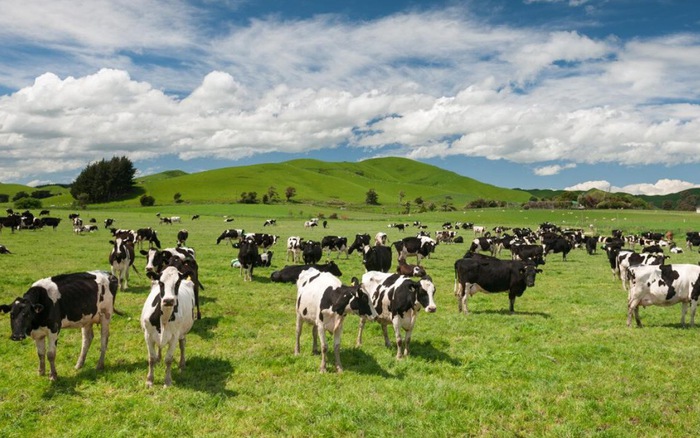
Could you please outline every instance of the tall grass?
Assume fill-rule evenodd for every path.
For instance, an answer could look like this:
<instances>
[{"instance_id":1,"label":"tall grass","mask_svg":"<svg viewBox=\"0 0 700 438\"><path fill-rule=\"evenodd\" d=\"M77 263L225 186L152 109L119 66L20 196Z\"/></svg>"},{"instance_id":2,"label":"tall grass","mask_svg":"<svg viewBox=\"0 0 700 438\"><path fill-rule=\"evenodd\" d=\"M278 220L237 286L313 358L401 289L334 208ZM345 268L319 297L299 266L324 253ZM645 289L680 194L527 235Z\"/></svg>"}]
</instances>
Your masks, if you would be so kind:
<instances>
[{"instance_id":1,"label":"tall grass","mask_svg":"<svg viewBox=\"0 0 700 438\"><path fill-rule=\"evenodd\" d=\"M626 328L626 294L612 276L603 252L592 256L575 249L564 263L558 255L550 256L535 285L515 302L515 314L509 315L507 294L478 294L470 299L470 315L459 314L453 292L453 262L467 251L467 245L441 245L424 264L437 286L437 314L419 314L410 356L397 362L394 348L385 349L378 324L367 325L362 348L354 348L358 320L351 315L346 321L341 352L345 373L319 374L320 357L311 355L311 328L304 327L301 356L293 356L295 286L269 282L270 271L285 265L284 241L290 235L319 239L326 234L351 236L359 232L388 232L390 242L412 234L387 227L388 222L420 220L434 230L446 221L469 221L488 226L532 226L547 220L565 226L591 226L602 234L616 227L632 232L700 229L700 218L693 214L646 212L585 212L486 210L404 217L345 211L346 220L329 220L329 229L304 229L303 221L318 212L313 207L297 206L289 216L284 209L219 205L171 207L161 213L183 216L182 225L159 225L153 209L84 211L83 218L115 218L118 228L155 227L165 247L174 245L177 229L188 228L201 270L203 315L187 338L187 369L173 372L174 387L162 389L163 367L156 367L156 385L146 389L146 349L138 319L150 284L145 276L132 273L129 290L117 293L117 305L127 316L114 316L105 370L95 371L99 347L98 334L82 370L73 370L80 346L80 331L62 330L57 355L58 382L36 375L37 359L32 341L10 342L8 315L0 316L0 436L162 436L168 434L231 436L575 436L687 436L700 429L700 409L693 377L699 358L700 330L680 328L680 307L642 309L643 329ZM0 257L0 303L8 303L37 279L59 273L108 268L109 236L107 230L76 236L66 222L56 230L1 232L0 241L14 253ZM237 253L228 245L214 243L225 227L280 234L271 268L256 269L254 283L244 283L238 271L228 265ZM359 256L338 259L344 283L364 272ZM672 262L698 263L697 252L673 255ZM277 227L262 227L267 217L277 217ZM222 222L224 213L236 217L233 223ZM142 272L145 262L140 255L135 264ZM196 212L202 216L197 222L189 219ZM473 232L462 231L468 242Z\"/></svg>"}]
</instances>

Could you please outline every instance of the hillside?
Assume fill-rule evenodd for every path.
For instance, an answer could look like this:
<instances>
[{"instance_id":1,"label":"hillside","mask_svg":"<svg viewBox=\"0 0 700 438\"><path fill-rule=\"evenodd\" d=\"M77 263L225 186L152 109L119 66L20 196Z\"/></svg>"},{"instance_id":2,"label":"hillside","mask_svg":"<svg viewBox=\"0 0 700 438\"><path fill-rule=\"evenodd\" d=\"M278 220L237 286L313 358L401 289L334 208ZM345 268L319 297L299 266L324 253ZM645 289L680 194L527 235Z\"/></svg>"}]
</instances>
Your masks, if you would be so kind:
<instances>
[{"instance_id":1,"label":"hillside","mask_svg":"<svg viewBox=\"0 0 700 438\"><path fill-rule=\"evenodd\" d=\"M141 192L151 195L161 204L172 202L174 193L180 193L183 201L194 203L231 203L240 200L242 192L256 192L259 200L273 186L283 201L286 187L294 187L297 191L292 201L306 203L336 203L340 205L364 205L367 190L375 189L380 204L395 204L399 202L399 193L404 192L403 202L413 202L419 196L425 201L439 203L450 197L454 206L461 206L470 201L479 198L518 202L524 202L531 196L527 193L498 187L480 182L437 167L402 158L389 157L365 160L360 162L326 162L309 159L295 160L279 163L224 168L189 174L180 174L169 172L139 178L137 182Z\"/></svg>"}]
</instances>

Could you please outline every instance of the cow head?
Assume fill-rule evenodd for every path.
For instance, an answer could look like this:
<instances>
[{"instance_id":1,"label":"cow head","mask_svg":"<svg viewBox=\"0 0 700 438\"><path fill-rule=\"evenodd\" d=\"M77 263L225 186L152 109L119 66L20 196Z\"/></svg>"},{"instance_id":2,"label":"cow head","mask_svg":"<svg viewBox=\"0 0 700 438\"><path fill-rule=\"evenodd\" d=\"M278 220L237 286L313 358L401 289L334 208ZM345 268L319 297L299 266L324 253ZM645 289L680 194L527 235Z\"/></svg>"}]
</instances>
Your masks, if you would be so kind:
<instances>
[{"instance_id":1,"label":"cow head","mask_svg":"<svg viewBox=\"0 0 700 438\"><path fill-rule=\"evenodd\" d=\"M426 275L421 279L418 283L420 290L418 290L418 302L425 308L428 313L432 313L436 312L436 304L434 300L436 289L431 277Z\"/></svg>"},{"instance_id":2,"label":"cow head","mask_svg":"<svg viewBox=\"0 0 700 438\"><path fill-rule=\"evenodd\" d=\"M527 287L535 287L535 278L537 273L541 273L543 270L536 268L536 265L531 263L527 263L521 268L520 272L523 276Z\"/></svg>"},{"instance_id":3,"label":"cow head","mask_svg":"<svg viewBox=\"0 0 700 438\"><path fill-rule=\"evenodd\" d=\"M338 277L342 276L342 273L337 265L334 261L329 261L326 263L327 271L328 272Z\"/></svg>"},{"instance_id":4,"label":"cow head","mask_svg":"<svg viewBox=\"0 0 700 438\"><path fill-rule=\"evenodd\" d=\"M32 303L25 298L17 297L11 305L0 305L0 312L5 313L10 313L11 332L11 340L16 341L20 341L26 338L30 331L33 322L38 314L44 310L44 306L38 303Z\"/></svg>"},{"instance_id":5,"label":"cow head","mask_svg":"<svg viewBox=\"0 0 700 438\"><path fill-rule=\"evenodd\" d=\"M158 287L162 314L160 323L164 324L168 322L176 308L178 301L178 294L181 282L186 279L186 274L181 273L174 266L168 266L159 274L151 271L146 274L152 281L152 290Z\"/></svg>"},{"instance_id":6,"label":"cow head","mask_svg":"<svg viewBox=\"0 0 700 438\"><path fill-rule=\"evenodd\" d=\"M368 319L373 320L377 317L377 313L373 305L372 305L370 296L361 286L359 280L354 276L351 281L352 285L343 287L345 290L342 297L334 307L334 311L341 310L336 313L343 313L341 306L344 308L349 307L351 312L368 318Z\"/></svg>"}]
</instances>

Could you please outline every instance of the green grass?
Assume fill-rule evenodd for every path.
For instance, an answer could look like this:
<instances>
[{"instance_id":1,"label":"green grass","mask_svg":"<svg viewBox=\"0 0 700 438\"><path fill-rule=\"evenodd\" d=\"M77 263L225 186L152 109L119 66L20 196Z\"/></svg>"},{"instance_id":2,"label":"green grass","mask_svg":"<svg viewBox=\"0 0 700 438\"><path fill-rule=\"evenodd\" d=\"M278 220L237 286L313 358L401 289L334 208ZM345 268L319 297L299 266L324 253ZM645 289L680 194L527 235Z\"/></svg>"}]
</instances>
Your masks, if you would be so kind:
<instances>
[{"instance_id":1,"label":"green grass","mask_svg":"<svg viewBox=\"0 0 700 438\"><path fill-rule=\"evenodd\" d=\"M8 316L0 314L0 436L162 436L168 434L230 436L649 436L687 436L700 429L700 407L693 378L696 368L700 330L680 328L680 307L642 309L643 329L626 328L626 294L612 277L603 252L591 257L582 250L574 250L566 263L558 256L550 256L536 285L515 301L516 314L509 315L507 294L478 294L469 299L470 316L459 314L453 292L453 262L466 251L467 245L441 245L424 265L436 283L438 312L418 315L410 356L397 362L394 349L385 349L378 324L367 324L362 348L354 348L358 318L347 317L341 351L344 373L319 374L320 357L311 355L311 327L304 326L301 356L293 356L295 286L269 283L269 272L284 265L284 241L292 234L317 239L326 234L353 236L356 232L388 232L390 242L410 234L385 227L389 222L420 220L434 230L445 221L470 221L481 225L532 226L548 220L569 227L593 225L600 234L617 227L629 232L673 230L681 238L685 230L700 229L700 216L689 213L486 210L405 216L344 211L305 206L252 206L207 204L146 208L99 209L82 212L83 218L115 218L118 228L156 227L164 245L173 245L178 228L188 228L201 270L203 320L197 321L187 340L187 369L173 372L174 387L163 389L163 365L156 368L155 387L146 389L146 349L138 319L150 285L145 276L132 273L129 290L117 294L117 306L128 315L114 317L105 371L93 370L100 350L97 334L83 369L73 370L80 348L80 331L66 329L61 333L57 356L58 382L36 375L37 360L33 341L10 342ZM1 232L0 241L15 254L0 256L0 303L8 303L37 279L59 273L108 268L109 236L105 230L76 236L66 222L56 230ZM274 249L273 268L256 269L254 283L245 283L229 263L237 255L228 244L214 244L220 232L229 227L279 234L282 240ZM346 220L329 220L329 229L304 230L303 221L320 212L345 214ZM359 258L339 259L345 283L364 272ZM183 216L183 225L158 225L155 212ZM698 254L673 255L672 262L697 263ZM267 217L277 217L277 227L261 227ZM231 224L222 221L224 213L236 218ZM136 265L143 271L144 259L139 255ZM55 210L57 216L66 218L69 211ZM195 213L203 215L199 221L188 220ZM469 241L472 231L461 232Z\"/></svg>"}]
</instances>

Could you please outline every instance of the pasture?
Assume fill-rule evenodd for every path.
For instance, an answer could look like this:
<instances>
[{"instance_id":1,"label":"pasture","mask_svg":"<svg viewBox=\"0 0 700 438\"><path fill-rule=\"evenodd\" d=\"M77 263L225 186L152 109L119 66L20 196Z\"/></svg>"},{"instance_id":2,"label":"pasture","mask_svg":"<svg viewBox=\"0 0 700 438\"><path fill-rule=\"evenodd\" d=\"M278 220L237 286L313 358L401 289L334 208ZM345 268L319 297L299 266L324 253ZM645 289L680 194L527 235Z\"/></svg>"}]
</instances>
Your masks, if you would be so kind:
<instances>
[{"instance_id":1,"label":"pasture","mask_svg":"<svg viewBox=\"0 0 700 438\"><path fill-rule=\"evenodd\" d=\"M422 263L437 285L437 313L418 315L410 356L397 362L395 348L385 349L379 324L367 323L361 348L355 348L358 320L353 314L346 318L341 353L345 373L318 373L320 357L311 355L311 326L304 326L301 356L293 356L296 286L269 282L270 272L285 265L285 241L292 234L319 241L325 234L352 237L357 233L388 232L390 242L416 233L410 226L404 234L386 224L421 220L433 232L445 221L468 221L491 228L497 225L537 227L540 222L551 221L563 227L594 227L602 235L617 227L627 232L673 230L686 253L672 256L671 263L697 263L700 257L683 246L685 230L700 230L700 215L674 212L485 210L404 216L340 211L341 219L329 219L329 228L304 229L303 221L319 213L310 206L181 205L164 209L82 210L82 218L96 217L100 230L76 236L67 218L69 211L52 211L64 221L56 230L0 232L0 241L14 253L0 256L0 303L9 303L37 279L61 273L107 268L110 235L101 222L111 216L118 228L154 227L164 247L174 246L178 229L189 229L188 245L196 249L202 284L202 317L187 337L187 369L173 372L173 387L163 389L163 364L156 367L154 388L146 388L147 357L139 316L151 283L143 273L144 257L137 255L138 275L132 271L128 291L118 291L115 305L127 315L113 317L104 371L94 370L99 352L99 330L82 370L73 369L80 347L79 330L61 330L57 353L58 382L38 376L34 342L11 342L8 314L0 317L0 436L162 436L168 434L230 436L604 436L684 436L700 429L700 407L693 375L700 358L700 328L680 328L680 306L642 309L643 329L626 327L627 295L611 273L603 250L591 257L582 249L572 251L564 263L559 255L550 255L535 285L515 302L515 314L509 315L507 294L477 294L469 300L470 315L459 314L454 294L454 261L465 253L469 244L439 245L433 255ZM271 268L256 268L253 283L244 283L238 271L229 266L237 251L224 242L216 246L216 239L226 227L279 234ZM337 259L345 285L365 271L357 254ZM156 212L181 216L183 224L159 225ZM263 228L263 221L274 216L279 225ZM459 231L469 243L474 232ZM223 222L224 213L236 219L231 223Z\"/></svg>"}]
</instances>

